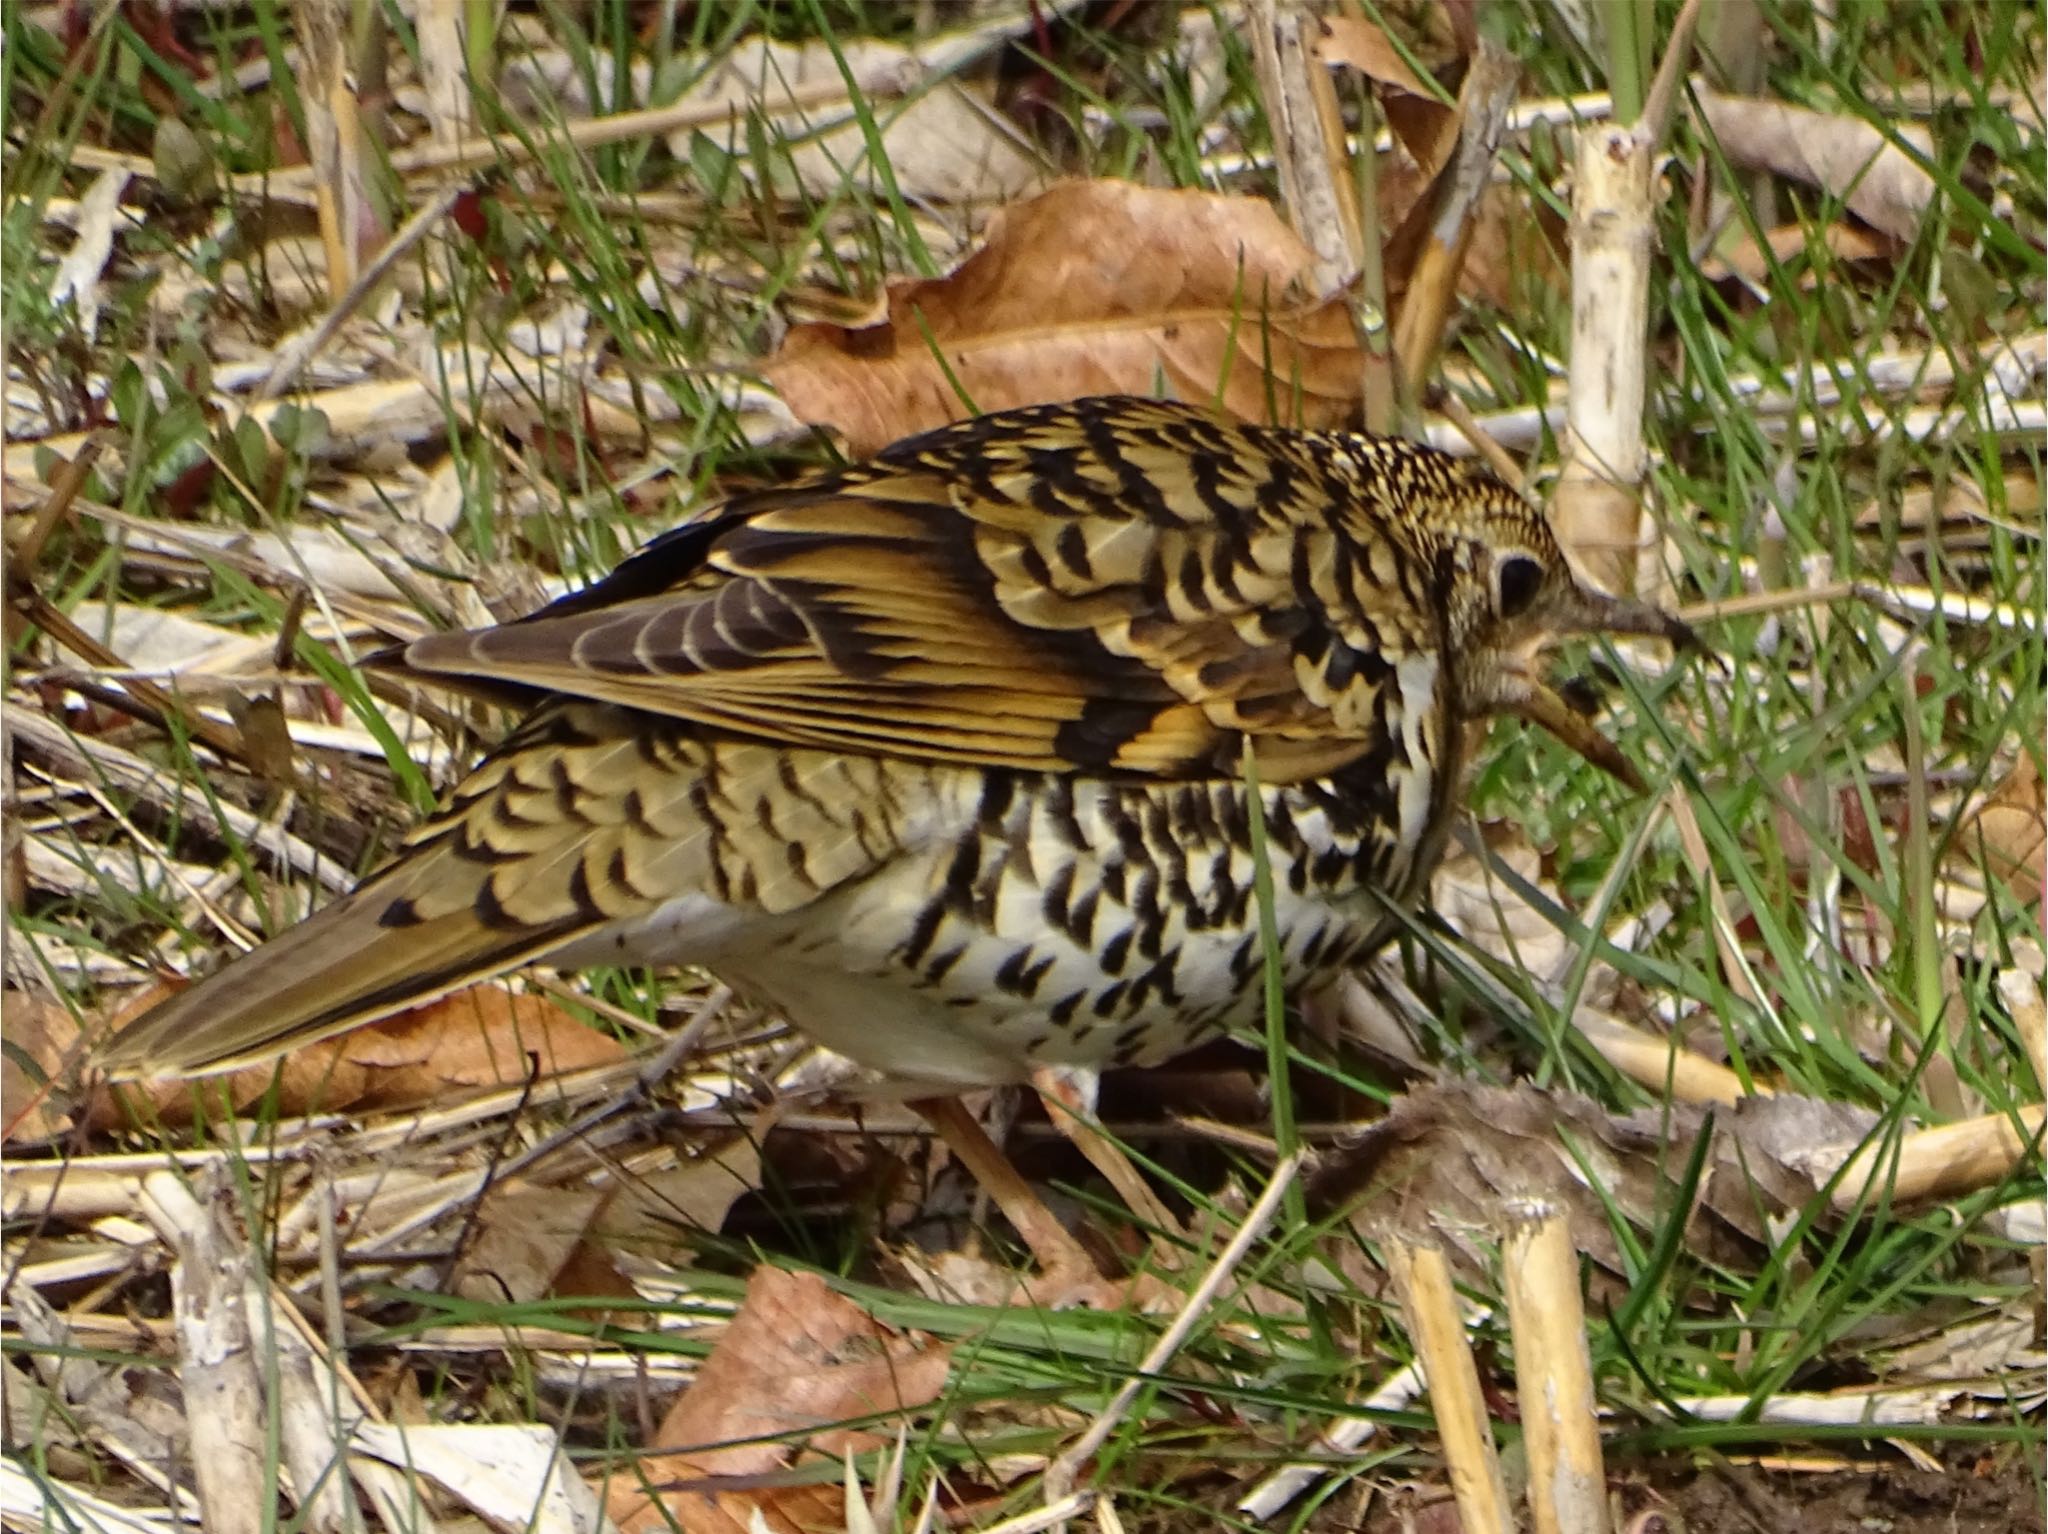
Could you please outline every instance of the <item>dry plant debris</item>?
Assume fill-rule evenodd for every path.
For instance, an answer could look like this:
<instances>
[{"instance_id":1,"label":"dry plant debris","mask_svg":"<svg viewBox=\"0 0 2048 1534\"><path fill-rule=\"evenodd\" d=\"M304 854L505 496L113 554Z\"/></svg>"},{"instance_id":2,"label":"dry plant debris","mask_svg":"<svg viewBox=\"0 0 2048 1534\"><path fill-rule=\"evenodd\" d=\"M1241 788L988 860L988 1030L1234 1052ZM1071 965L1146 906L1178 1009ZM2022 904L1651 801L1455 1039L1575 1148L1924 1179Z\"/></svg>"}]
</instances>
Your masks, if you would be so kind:
<instances>
[{"instance_id":1,"label":"dry plant debris","mask_svg":"<svg viewBox=\"0 0 2048 1534\"><path fill-rule=\"evenodd\" d=\"M1328 76L1261 82L1232 7L867 8L875 37L719 7L376 7L322 35L331 6L66 4L8 8L5 835L6 1434L0 1512L11 1527L259 1526L281 1501L318 1527L344 1496L381 1526L593 1528L603 1484L621 1515L706 1528L1001 1524L1283 1506L1333 1471L1356 1479L1314 1517L1397 1515L1396 1482L1444 1488L1402 1343L1382 1325L1382 1238L1439 1242L1461 1281L1499 1293L1503 1209L1533 1193L1556 1203L1591 1270L1593 1368L1610 1475L1646 1528L1633 1457L1646 1445L1727 1445L1726 1488L1766 1456L1778 1509L1796 1485L1880 1487L1852 1511L1918 1534L1905 1463L1946 1515L2025 1472L2008 1444L1930 1455L1953 1430L2039 1441L2042 1079L2041 433L2046 425L2040 18L1784 11L1773 26L1725 27L1628 235L1654 245L1643 430L1653 526L1636 552L1727 652L1727 673L1661 691L1654 661L1593 657L1664 731L1643 755L1688 764L1655 804L1623 808L1527 742L1492 741L1475 792L1483 819L1438 870L1433 923L1294 1036L1313 1063L1278 1084L1316 1147L1315 1203L1351 1212L1317 1247L1276 1233L1085 1467L1093 1490L1045 1499L1036 1483L1157 1340L878 1290L856 1301L780 1263L883 1277L969 1271L993 1301L1008 1264L909 1118L887 1104L817 1105L848 1073L758 1014L670 977L664 1013L635 976L579 987L494 984L212 1090L115 1099L79 1080L94 1039L161 987L349 884L498 728L486 705L362 688L348 664L385 643L531 611L716 494L924 427L1015 402L1160 388L1251 418L1348 423L1370 387L1374 325L1440 352L1412 402L1417 436L1506 465L1548 497L1567 413L1564 261L1576 135L1611 111L1601 7L1277 8ZM1280 1156L1249 1054L1104 1088L1189 1232L1175 1283L1191 1282ZM1318 291L1309 245L1278 211L1264 96L1335 102L1327 145L1382 283ZM1503 1314L1466 1309L1486 1416L1511 1417ZM1087 1171L1031 1118L1011 1141L1035 1183L1085 1183ZM250 1480L233 1424L253 1408L297 1423ZM1494 118L1474 110L1482 30L1520 66ZM1462 164L1462 258L1420 268ZM1138 1262L1143 1243L1087 1201L1075 1221L1107 1254ZM2023 1527L2031 1491L1981 1526ZM1315 1354L1305 1314L1350 1353Z\"/></svg>"}]
</instances>

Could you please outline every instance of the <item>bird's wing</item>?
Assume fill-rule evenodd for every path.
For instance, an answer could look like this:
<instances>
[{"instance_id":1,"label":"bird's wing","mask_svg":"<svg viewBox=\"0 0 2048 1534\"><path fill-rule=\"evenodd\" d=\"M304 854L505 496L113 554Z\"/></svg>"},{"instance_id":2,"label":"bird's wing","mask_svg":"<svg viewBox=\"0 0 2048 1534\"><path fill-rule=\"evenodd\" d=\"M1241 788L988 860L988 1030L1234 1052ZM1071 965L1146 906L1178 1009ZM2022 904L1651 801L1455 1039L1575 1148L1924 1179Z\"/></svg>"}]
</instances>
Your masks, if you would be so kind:
<instances>
[{"instance_id":1,"label":"bird's wing","mask_svg":"<svg viewBox=\"0 0 2048 1534\"><path fill-rule=\"evenodd\" d=\"M1188 407L1107 400L1075 409L988 416L893 448L874 463L793 488L746 494L651 544L601 583L517 623L417 640L402 655L412 673L607 701L754 739L917 760L1172 777L1235 774L1247 735L1274 781L1322 775L1384 741L1388 711L1378 702L1402 656L1436 643L1427 594L1392 546L1368 550L1326 510L1357 486L1330 482L1326 462L1299 438L1228 426Z\"/></svg>"}]
</instances>

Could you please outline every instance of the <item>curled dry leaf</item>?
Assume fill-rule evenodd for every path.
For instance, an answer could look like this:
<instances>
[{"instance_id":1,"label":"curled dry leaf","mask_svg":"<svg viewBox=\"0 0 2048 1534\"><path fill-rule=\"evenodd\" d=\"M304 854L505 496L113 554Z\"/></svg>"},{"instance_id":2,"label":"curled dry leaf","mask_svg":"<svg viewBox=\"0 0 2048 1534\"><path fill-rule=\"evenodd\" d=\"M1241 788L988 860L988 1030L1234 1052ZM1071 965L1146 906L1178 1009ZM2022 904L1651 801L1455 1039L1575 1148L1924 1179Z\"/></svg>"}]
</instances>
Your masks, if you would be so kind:
<instances>
[{"instance_id":1,"label":"curled dry leaf","mask_svg":"<svg viewBox=\"0 0 2048 1534\"><path fill-rule=\"evenodd\" d=\"M1878 230L1900 241L1912 239L1937 190L1933 179L1891 137L1862 119L1821 113L1770 100L1701 93L1698 110L1729 162L1740 168L1765 170L1813 185L1840 198L1853 213ZM1930 152L1931 140L1922 128L1902 128L1894 136L1912 143L1923 154Z\"/></svg>"},{"instance_id":2,"label":"curled dry leaf","mask_svg":"<svg viewBox=\"0 0 2048 1534\"><path fill-rule=\"evenodd\" d=\"M1359 354L1344 303L1307 299L1297 286L1311 268L1311 254L1266 201L1193 191L1161 191L1114 180L1061 183L996 215L984 246L947 277L892 285L885 322L856 330L822 323L797 326L763 369L801 420L837 429L858 455L971 414L962 393L981 411L1116 392L1150 394L1162 378L1171 394L1189 400L1215 399L1238 419L1330 426L1350 415L1360 388Z\"/></svg>"},{"instance_id":3,"label":"curled dry leaf","mask_svg":"<svg viewBox=\"0 0 2048 1534\"><path fill-rule=\"evenodd\" d=\"M1467 1274L1483 1274L1508 1200L1541 1197L1566 1211L1574 1243L1601 1269L1595 1292L1620 1297L1629 1270L1609 1219L1616 1212L1647 1233L1670 1220L1679 1181L1707 1115L1690 1104L1620 1116L1579 1095L1525 1085L1499 1089L1451 1082L1397 1098L1385 1118L1327 1158L1310 1193L1323 1208L1348 1207L1350 1221L1370 1236L1390 1233L1438 1241ZM1808 1204L1830 1167L1808 1168L1800 1158L1814 1146L1857 1142L1876 1117L1866 1110L1802 1097L1754 1098L1718 1112L1701 1188L1687 1223L1687 1250L1737 1271L1753 1267L1773 1240L1767 1220ZM1376 1288L1379 1275L1359 1275Z\"/></svg>"},{"instance_id":4,"label":"curled dry leaf","mask_svg":"<svg viewBox=\"0 0 2048 1534\"><path fill-rule=\"evenodd\" d=\"M1381 87L1381 107L1393 132L1427 181L1446 165L1457 142L1460 113L1442 99L1442 94L1417 75L1383 29L1362 16L1332 15L1322 18L1317 54L1324 64L1354 69Z\"/></svg>"},{"instance_id":5,"label":"curled dry leaf","mask_svg":"<svg viewBox=\"0 0 2048 1534\"><path fill-rule=\"evenodd\" d=\"M815 1276L763 1265L752 1274L741 1309L657 1432L654 1454L641 1461L641 1486L614 1494L610 1513L623 1531L682 1529L687 1534L740 1534L753 1528L789 1534L803 1527L836 1526L841 1497L836 1486L788 1486L741 1490L714 1484L720 1479L760 1478L794 1463L800 1451L790 1435L809 1434L809 1449L835 1458L882 1444L875 1432L832 1427L844 1420L912 1411L938 1398L950 1366L950 1351L919 1336L890 1330Z\"/></svg>"}]
</instances>

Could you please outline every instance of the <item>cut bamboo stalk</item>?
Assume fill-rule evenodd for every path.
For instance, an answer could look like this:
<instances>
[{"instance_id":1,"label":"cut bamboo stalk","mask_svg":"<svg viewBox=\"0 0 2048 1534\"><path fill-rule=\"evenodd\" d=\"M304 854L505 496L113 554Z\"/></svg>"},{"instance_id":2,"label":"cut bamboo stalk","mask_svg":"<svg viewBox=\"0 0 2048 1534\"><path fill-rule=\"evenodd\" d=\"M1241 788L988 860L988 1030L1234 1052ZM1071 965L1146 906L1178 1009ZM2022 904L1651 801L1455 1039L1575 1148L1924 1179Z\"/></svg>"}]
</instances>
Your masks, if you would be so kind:
<instances>
[{"instance_id":1,"label":"cut bamboo stalk","mask_svg":"<svg viewBox=\"0 0 2048 1534\"><path fill-rule=\"evenodd\" d=\"M1514 1534L1515 1527L1477 1374L1460 1315L1448 1262L1440 1250L1395 1239L1388 1242L1387 1259L1427 1386L1462 1527L1466 1534Z\"/></svg>"},{"instance_id":2,"label":"cut bamboo stalk","mask_svg":"<svg viewBox=\"0 0 2048 1534\"><path fill-rule=\"evenodd\" d=\"M1612 124L1582 130L1577 147L1571 239L1572 322L1567 409L1569 439L1551 514L1560 541L1593 585L1618 594L1636 588L1639 543L1639 490L1645 467L1642 415L1645 392L1645 341L1653 238L1651 194L1654 146L1647 134Z\"/></svg>"},{"instance_id":3,"label":"cut bamboo stalk","mask_svg":"<svg viewBox=\"0 0 2048 1534\"><path fill-rule=\"evenodd\" d=\"M1510 1203L1502 1255L1529 1476L1528 1495L1535 1534L1608 1534L1607 1492L1576 1256L1564 1214L1545 1200L1517 1200Z\"/></svg>"}]
</instances>

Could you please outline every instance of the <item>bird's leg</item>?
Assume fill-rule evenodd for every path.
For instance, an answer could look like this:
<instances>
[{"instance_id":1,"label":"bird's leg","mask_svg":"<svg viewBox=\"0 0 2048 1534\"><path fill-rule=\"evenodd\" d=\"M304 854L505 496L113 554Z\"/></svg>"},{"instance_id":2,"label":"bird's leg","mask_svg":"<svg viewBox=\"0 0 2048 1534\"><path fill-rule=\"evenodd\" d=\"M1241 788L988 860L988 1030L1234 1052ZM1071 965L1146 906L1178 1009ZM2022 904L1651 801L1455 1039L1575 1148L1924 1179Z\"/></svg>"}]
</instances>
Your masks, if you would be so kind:
<instances>
[{"instance_id":1,"label":"bird's leg","mask_svg":"<svg viewBox=\"0 0 2048 1534\"><path fill-rule=\"evenodd\" d=\"M1048 1303L1117 1304L1116 1287L1103 1278L1090 1255L1030 1187L957 1096L917 1100L909 1105L930 1123L971 1176L990 1195L1033 1254L1041 1276L1025 1286L1030 1296Z\"/></svg>"},{"instance_id":2,"label":"bird's leg","mask_svg":"<svg viewBox=\"0 0 2048 1534\"><path fill-rule=\"evenodd\" d=\"M1135 1216L1171 1238L1185 1238L1185 1231L1122 1151L1100 1128L1093 1115L1092 1094L1084 1092L1070 1073L1054 1067L1043 1067L1033 1072L1031 1083L1045 1101L1050 1120L1109 1182Z\"/></svg>"}]
</instances>

